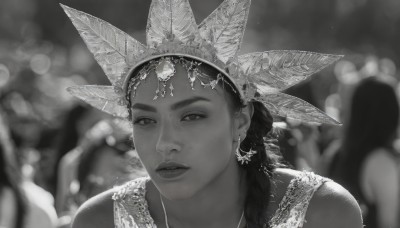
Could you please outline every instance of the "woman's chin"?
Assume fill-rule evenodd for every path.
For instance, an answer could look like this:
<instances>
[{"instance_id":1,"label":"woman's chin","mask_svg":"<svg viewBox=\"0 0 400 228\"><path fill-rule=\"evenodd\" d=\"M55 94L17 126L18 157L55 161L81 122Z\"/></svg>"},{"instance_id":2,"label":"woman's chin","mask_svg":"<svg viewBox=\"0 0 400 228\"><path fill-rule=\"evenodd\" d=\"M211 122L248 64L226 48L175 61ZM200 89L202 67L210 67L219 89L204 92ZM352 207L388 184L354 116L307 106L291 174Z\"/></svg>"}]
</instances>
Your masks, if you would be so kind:
<instances>
[{"instance_id":1,"label":"woman's chin","mask_svg":"<svg viewBox=\"0 0 400 228\"><path fill-rule=\"evenodd\" d=\"M183 185L183 184L176 183L174 184L166 184L168 185L162 184L157 187L159 191L166 199L175 201L178 200L185 200L191 198L195 195L196 192L192 185L188 184Z\"/></svg>"}]
</instances>

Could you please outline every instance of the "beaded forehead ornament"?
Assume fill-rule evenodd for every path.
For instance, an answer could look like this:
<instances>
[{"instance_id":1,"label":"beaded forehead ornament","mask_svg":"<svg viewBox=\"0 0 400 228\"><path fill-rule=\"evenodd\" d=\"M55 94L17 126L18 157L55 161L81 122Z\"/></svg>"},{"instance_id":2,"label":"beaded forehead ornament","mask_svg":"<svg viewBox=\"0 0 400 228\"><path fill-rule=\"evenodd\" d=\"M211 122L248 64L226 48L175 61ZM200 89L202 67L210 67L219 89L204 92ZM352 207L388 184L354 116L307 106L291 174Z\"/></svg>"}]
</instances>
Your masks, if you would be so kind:
<instances>
[{"instance_id":1,"label":"beaded forehead ornament","mask_svg":"<svg viewBox=\"0 0 400 228\"><path fill-rule=\"evenodd\" d=\"M168 85L168 80L174 75L176 63L180 58L194 60L186 62L188 74L199 71L193 71L189 65L203 63L211 66L221 73L219 77L231 83L244 102L255 100L263 103L276 120L288 118L310 123L323 123L336 125L340 123L328 116L322 111L301 99L280 92L300 82L334 62L342 56L291 50L279 50L260 52L238 55L242 41L250 7L250 0L224 0L219 7L197 26L188 0L152 0L149 13L146 30L146 37L147 45L143 45L138 41L105 21L80 11L61 5L110 81L112 85L108 86L86 85L67 88L70 93L97 108L112 115L125 118L129 116L126 96L129 88L133 92L140 84L140 77L147 77L147 74L131 75L137 67L147 64L148 69L155 70L160 86L154 98L163 97L167 92L167 87L171 93L173 89L172 84ZM131 81L131 77L139 77Z\"/></svg>"},{"instance_id":2,"label":"beaded forehead ornament","mask_svg":"<svg viewBox=\"0 0 400 228\"><path fill-rule=\"evenodd\" d=\"M234 91L236 91L232 85L224 79L221 73L218 74L215 79L201 71L198 67L203 63L192 60L188 60L184 58L180 57L172 57L161 57L160 59L152 60L147 63L139 71L137 76L131 77L128 83L127 91L126 96L126 100L130 101L136 94L136 90L141 83L141 82L146 80L150 72L154 71L158 80L158 86L155 92L154 100L160 97L165 97L168 88L170 92L170 96L173 96L173 92L174 88L171 82L167 88L167 83L175 74L175 65L180 64L187 72L187 76L190 83L191 89L194 90L194 85L195 81L199 81L201 86L205 88L209 87L214 90L219 81L223 81L225 85L226 84L230 85Z\"/></svg>"}]
</instances>

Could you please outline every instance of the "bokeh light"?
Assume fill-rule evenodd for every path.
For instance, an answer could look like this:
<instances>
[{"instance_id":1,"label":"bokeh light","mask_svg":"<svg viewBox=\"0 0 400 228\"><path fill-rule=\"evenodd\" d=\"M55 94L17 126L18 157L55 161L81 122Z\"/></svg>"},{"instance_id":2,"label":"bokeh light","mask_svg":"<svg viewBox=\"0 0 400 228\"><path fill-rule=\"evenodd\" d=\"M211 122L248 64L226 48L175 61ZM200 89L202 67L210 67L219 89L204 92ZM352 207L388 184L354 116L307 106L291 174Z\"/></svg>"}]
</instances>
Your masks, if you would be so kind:
<instances>
[{"instance_id":1,"label":"bokeh light","mask_svg":"<svg viewBox=\"0 0 400 228\"><path fill-rule=\"evenodd\" d=\"M49 57L47 55L43 54L35 54L32 58L30 62L30 66L32 70L36 73L40 75L46 74L49 70L51 66L51 61Z\"/></svg>"}]
</instances>

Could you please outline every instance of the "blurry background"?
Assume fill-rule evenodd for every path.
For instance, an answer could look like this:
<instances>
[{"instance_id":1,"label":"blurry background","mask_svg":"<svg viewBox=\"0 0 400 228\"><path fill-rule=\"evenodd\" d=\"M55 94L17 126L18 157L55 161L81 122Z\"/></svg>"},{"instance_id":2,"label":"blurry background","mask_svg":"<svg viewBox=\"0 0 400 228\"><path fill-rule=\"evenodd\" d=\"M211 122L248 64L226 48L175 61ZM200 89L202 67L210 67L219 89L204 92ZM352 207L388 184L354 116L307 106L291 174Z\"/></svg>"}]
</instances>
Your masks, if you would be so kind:
<instances>
[{"instance_id":1,"label":"blurry background","mask_svg":"<svg viewBox=\"0 0 400 228\"><path fill-rule=\"evenodd\" d=\"M0 82L3 91L16 90L34 111L29 113L56 128L61 122L59 116L75 102L65 92L63 88L76 84L107 84L106 78L58 3L61 3L101 18L130 34L140 41L145 42L144 32L150 1L138 0L117 0L113 1L99 0L62 0L58 1L48 0L1 0L0 5ZM281 49L293 49L345 55L344 60L353 63L341 65L333 76L333 67L324 71L304 84L311 84L314 96L312 103L323 108L326 97L337 91L337 82L342 74L361 69L366 62L371 63L367 66L370 71L380 70L397 78L396 66L400 63L400 2L394 0L253 0L252 7L241 53L264 50ZM198 23L215 9L221 1L211 0L195 1L191 2ZM347 81L356 79L350 76Z\"/></svg>"},{"instance_id":2,"label":"blurry background","mask_svg":"<svg viewBox=\"0 0 400 228\"><path fill-rule=\"evenodd\" d=\"M65 90L68 86L87 84L107 84L108 81L81 39L72 24L59 5L61 3L106 20L145 44L145 28L150 0L0 0L0 106L4 113L16 148L15 154L20 162L24 175L31 177L33 182L47 191L56 199L59 164L62 157L77 146L86 133L95 123L104 118L102 114L71 97ZM241 53L278 49L292 49L344 55L343 59L297 86L291 88L286 92L298 96L320 108L342 122L346 124L346 112L352 88L360 79L373 75L383 75L394 78L396 88L400 76L396 67L400 65L400 1L396 0L253 0ZM284 157L297 169L307 168L321 173L327 173L320 156L335 150L335 142L343 134L340 128L327 126L313 127L305 127L300 123L287 123L283 128L290 129L290 134L283 134L288 139L280 143ZM190 0L196 19L198 23L214 10L223 0Z\"/></svg>"}]
</instances>

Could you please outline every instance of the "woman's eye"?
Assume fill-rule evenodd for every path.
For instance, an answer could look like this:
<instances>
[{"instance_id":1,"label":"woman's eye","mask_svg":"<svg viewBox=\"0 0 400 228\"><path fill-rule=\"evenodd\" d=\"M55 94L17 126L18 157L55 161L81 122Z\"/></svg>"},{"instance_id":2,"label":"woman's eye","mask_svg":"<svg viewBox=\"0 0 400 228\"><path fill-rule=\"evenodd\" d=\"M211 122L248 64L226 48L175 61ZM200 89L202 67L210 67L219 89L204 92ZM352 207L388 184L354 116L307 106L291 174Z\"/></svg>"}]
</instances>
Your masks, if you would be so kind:
<instances>
[{"instance_id":1,"label":"woman's eye","mask_svg":"<svg viewBox=\"0 0 400 228\"><path fill-rule=\"evenodd\" d=\"M135 126L136 125L141 125L145 126L146 125L155 123L155 121L149 118L140 118L134 121Z\"/></svg>"},{"instance_id":2,"label":"woman's eye","mask_svg":"<svg viewBox=\"0 0 400 228\"><path fill-rule=\"evenodd\" d=\"M203 118L206 116L199 114L187 114L189 115L185 115L182 120L185 121L189 121L198 120Z\"/></svg>"}]
</instances>

